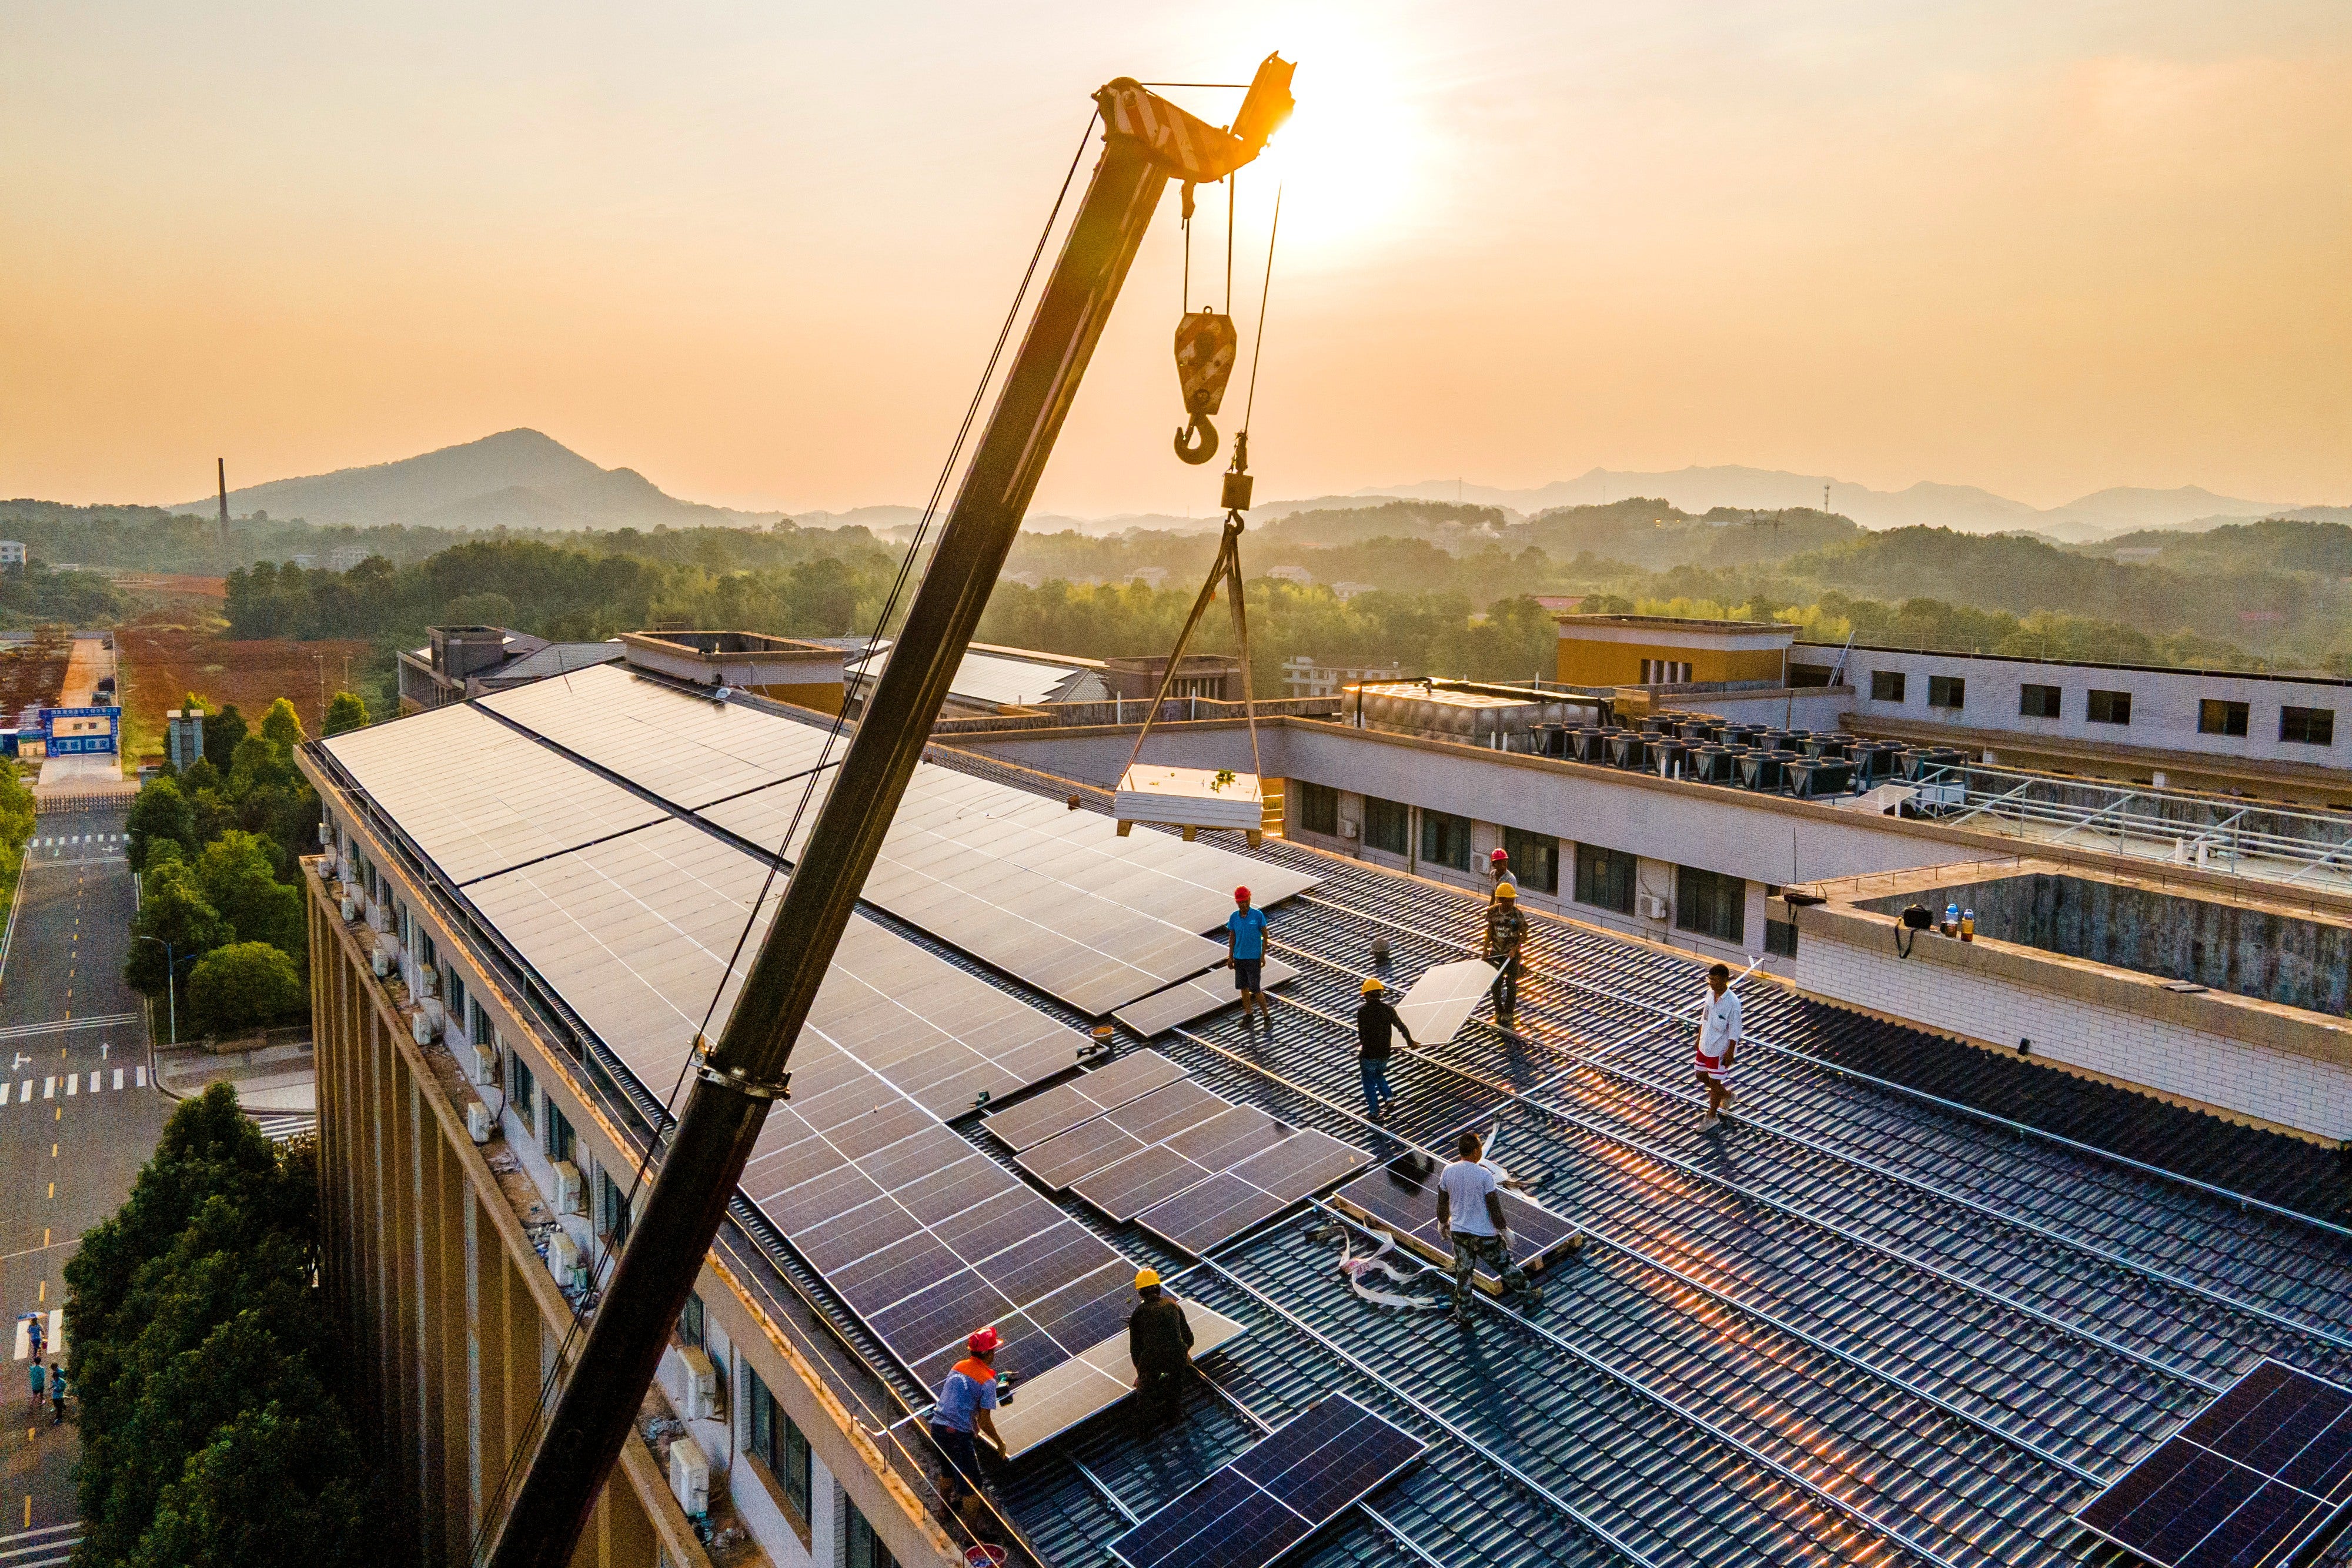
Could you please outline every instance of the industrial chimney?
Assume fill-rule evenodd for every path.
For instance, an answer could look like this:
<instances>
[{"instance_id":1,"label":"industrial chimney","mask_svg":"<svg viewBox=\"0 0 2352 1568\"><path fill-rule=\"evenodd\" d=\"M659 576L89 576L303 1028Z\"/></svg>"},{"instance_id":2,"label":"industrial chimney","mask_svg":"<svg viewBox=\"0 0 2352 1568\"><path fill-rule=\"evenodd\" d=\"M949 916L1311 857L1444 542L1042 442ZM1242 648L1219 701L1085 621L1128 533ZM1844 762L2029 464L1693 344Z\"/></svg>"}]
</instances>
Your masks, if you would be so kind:
<instances>
[{"instance_id":1,"label":"industrial chimney","mask_svg":"<svg viewBox=\"0 0 2352 1568\"><path fill-rule=\"evenodd\" d=\"M225 469L225 458L215 458L218 486L218 512L220 537L221 562L224 576L231 570L228 503L226 497Z\"/></svg>"}]
</instances>

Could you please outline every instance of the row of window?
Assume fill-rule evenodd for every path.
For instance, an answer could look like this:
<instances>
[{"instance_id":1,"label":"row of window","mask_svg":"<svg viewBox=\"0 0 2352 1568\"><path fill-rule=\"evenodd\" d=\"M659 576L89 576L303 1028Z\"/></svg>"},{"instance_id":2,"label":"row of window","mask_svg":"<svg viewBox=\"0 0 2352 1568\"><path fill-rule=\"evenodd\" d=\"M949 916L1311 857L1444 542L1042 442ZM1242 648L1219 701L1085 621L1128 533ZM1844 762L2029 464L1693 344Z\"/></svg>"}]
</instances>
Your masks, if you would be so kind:
<instances>
[{"instance_id":1,"label":"row of window","mask_svg":"<svg viewBox=\"0 0 2352 1568\"><path fill-rule=\"evenodd\" d=\"M2284 743L2326 746L2333 745L2333 709L2281 706L2277 738ZM2249 703L2205 698L2200 704L2199 730L2201 734L2242 737L2249 735ZM2127 726L2131 723L2132 694L2127 691L2090 689L2085 695L2084 717L2090 723ZM2055 685L2024 684L2020 686L2020 716L2057 720L2064 716L2063 690ZM1930 707L1958 710L1966 706L1965 677L1930 675L1927 701ZM1902 704L1908 687L1905 672L1877 671L1871 674L1872 701Z\"/></svg>"},{"instance_id":2,"label":"row of window","mask_svg":"<svg viewBox=\"0 0 2352 1568\"><path fill-rule=\"evenodd\" d=\"M1736 945L1744 942L1745 881L1692 867L1677 867L1674 918L1678 928ZM1635 913L1638 888L1638 857L1597 844L1574 843L1573 901L1629 916ZM1552 897L1559 894L1561 843L1559 838L1504 826L1501 840L1521 889ZM1464 873L1473 869L1470 818L1424 808L1420 812L1419 861ZM1413 811L1403 803L1364 796L1363 841L1367 848L1399 856L1407 855ZM1302 830L1332 837L1339 834L1339 791L1332 787L1297 780Z\"/></svg>"}]
</instances>

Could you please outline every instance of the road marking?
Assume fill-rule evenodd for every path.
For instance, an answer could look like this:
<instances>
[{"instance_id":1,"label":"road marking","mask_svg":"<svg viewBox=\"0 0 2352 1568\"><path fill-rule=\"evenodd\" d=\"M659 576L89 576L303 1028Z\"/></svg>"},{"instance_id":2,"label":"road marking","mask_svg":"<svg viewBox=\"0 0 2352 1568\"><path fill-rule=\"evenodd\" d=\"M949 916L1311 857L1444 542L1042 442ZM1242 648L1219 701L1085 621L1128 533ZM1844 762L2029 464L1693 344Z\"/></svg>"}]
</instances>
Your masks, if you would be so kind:
<instances>
[{"instance_id":1,"label":"road marking","mask_svg":"<svg viewBox=\"0 0 2352 1568\"><path fill-rule=\"evenodd\" d=\"M141 1087L146 1086L147 1081L147 1068L142 1064L135 1069L137 1085Z\"/></svg>"},{"instance_id":2,"label":"road marking","mask_svg":"<svg viewBox=\"0 0 2352 1568\"><path fill-rule=\"evenodd\" d=\"M89 1091L93 1093L100 1092L102 1072L99 1071L92 1071L89 1075Z\"/></svg>"},{"instance_id":3,"label":"road marking","mask_svg":"<svg viewBox=\"0 0 2352 1568\"><path fill-rule=\"evenodd\" d=\"M28 1038L37 1035L135 1023L142 1017L138 1011L130 1011L73 1019L68 1011L66 1018L45 1022L0 1028L0 1040L11 1040Z\"/></svg>"},{"instance_id":4,"label":"road marking","mask_svg":"<svg viewBox=\"0 0 2352 1568\"><path fill-rule=\"evenodd\" d=\"M52 1181L47 1184L47 1196L48 1199L54 1200L56 1183Z\"/></svg>"},{"instance_id":5,"label":"road marking","mask_svg":"<svg viewBox=\"0 0 2352 1568\"><path fill-rule=\"evenodd\" d=\"M20 1103L28 1103L32 1097L32 1081L27 1079L22 1082L18 1097Z\"/></svg>"},{"instance_id":6,"label":"road marking","mask_svg":"<svg viewBox=\"0 0 2352 1568\"><path fill-rule=\"evenodd\" d=\"M124 1088L124 1070L119 1067L112 1070L112 1089L119 1091ZM0 1103L5 1103L5 1085L0 1085Z\"/></svg>"},{"instance_id":7,"label":"road marking","mask_svg":"<svg viewBox=\"0 0 2352 1568\"><path fill-rule=\"evenodd\" d=\"M56 1076L49 1076L44 1080L43 1098L47 1100L55 1098L57 1081Z\"/></svg>"}]
</instances>

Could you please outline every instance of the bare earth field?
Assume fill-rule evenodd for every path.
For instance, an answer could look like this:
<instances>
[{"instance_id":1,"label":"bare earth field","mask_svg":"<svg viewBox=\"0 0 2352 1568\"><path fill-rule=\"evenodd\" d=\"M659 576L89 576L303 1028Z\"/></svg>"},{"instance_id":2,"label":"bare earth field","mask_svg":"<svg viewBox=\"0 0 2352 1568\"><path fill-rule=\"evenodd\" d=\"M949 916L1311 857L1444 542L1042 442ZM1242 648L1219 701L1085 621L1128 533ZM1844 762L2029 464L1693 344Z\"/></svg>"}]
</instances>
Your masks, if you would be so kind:
<instances>
[{"instance_id":1,"label":"bare earth field","mask_svg":"<svg viewBox=\"0 0 2352 1568\"><path fill-rule=\"evenodd\" d=\"M309 735L319 735L324 718L321 672L328 695L343 687L346 661L355 669L367 655L370 644L359 639L303 642L272 640L236 641L211 632L151 622L127 624L118 629L127 725L144 744L159 749L165 731L164 714L193 690L215 712L222 704L236 704L249 726L257 726L272 701L280 695L291 699Z\"/></svg>"}]
</instances>

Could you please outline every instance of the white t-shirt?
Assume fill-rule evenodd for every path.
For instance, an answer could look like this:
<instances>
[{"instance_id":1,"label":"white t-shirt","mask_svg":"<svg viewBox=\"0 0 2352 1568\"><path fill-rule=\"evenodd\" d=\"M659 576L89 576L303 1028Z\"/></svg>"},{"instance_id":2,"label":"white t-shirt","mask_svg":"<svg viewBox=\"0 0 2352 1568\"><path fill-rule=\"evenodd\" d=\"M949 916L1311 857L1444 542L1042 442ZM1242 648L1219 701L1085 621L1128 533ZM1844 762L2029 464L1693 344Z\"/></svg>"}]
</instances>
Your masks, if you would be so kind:
<instances>
[{"instance_id":1,"label":"white t-shirt","mask_svg":"<svg viewBox=\"0 0 2352 1568\"><path fill-rule=\"evenodd\" d=\"M1740 1001L1736 993L1727 988L1721 998L1708 997L1703 1011L1701 1030L1697 1049L1698 1055L1706 1061L1719 1062L1727 1045L1742 1041Z\"/></svg>"},{"instance_id":2,"label":"white t-shirt","mask_svg":"<svg viewBox=\"0 0 2352 1568\"><path fill-rule=\"evenodd\" d=\"M1451 1228L1464 1234L1488 1237L1497 1235L1486 1203L1486 1196L1497 1190L1496 1177L1491 1168L1479 1162L1458 1160L1449 1163L1440 1173L1437 1184L1449 1199Z\"/></svg>"}]
</instances>

